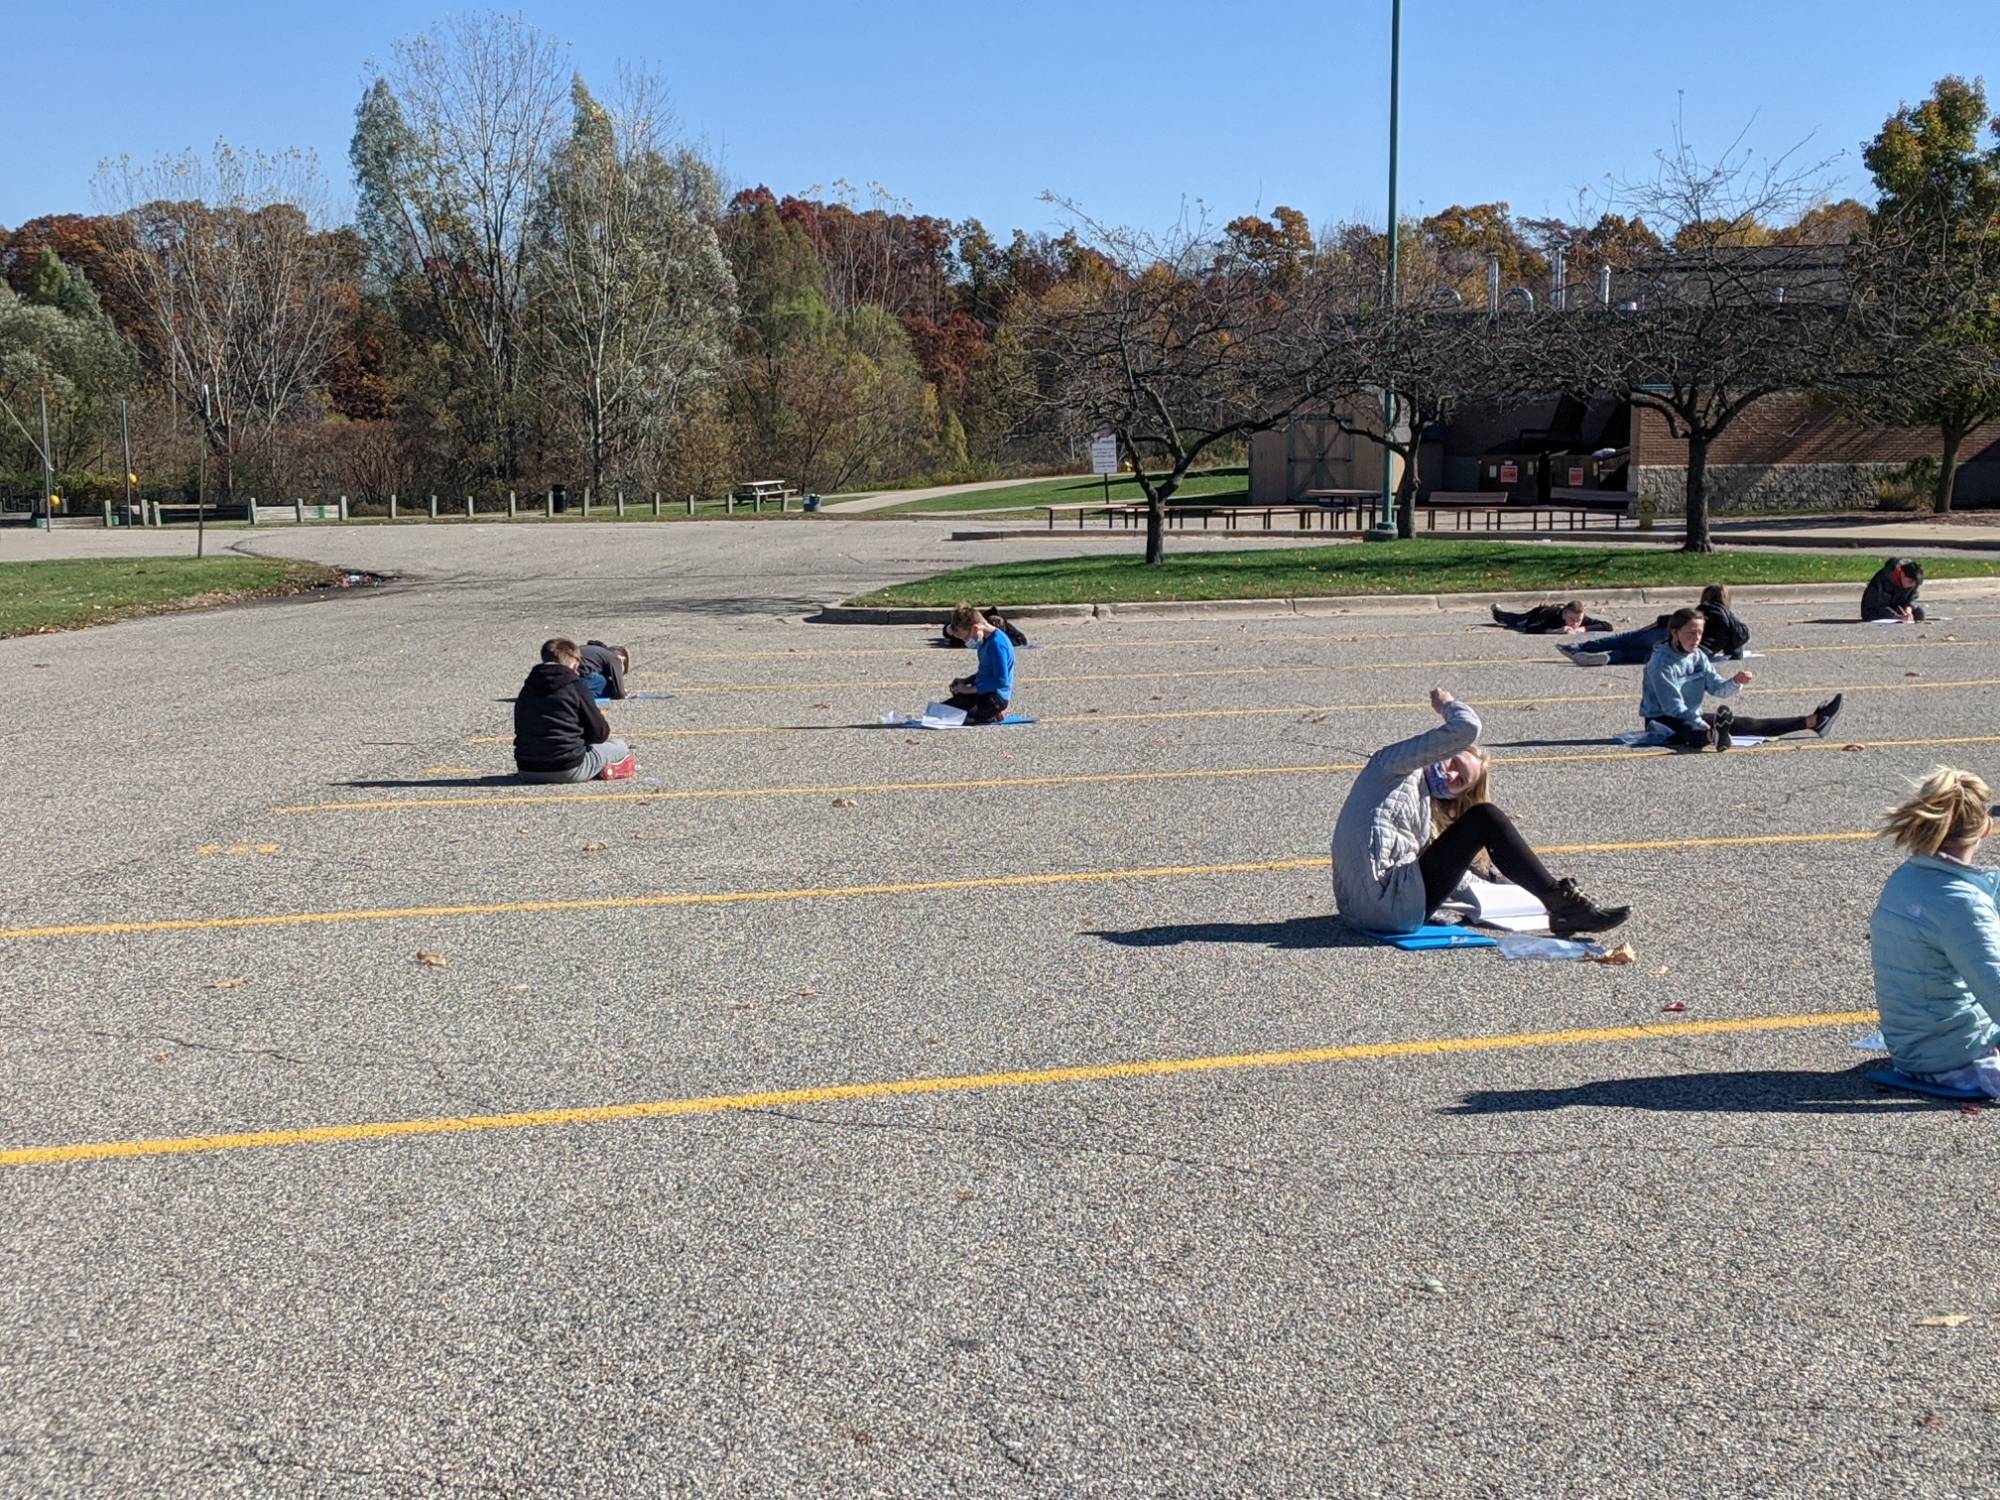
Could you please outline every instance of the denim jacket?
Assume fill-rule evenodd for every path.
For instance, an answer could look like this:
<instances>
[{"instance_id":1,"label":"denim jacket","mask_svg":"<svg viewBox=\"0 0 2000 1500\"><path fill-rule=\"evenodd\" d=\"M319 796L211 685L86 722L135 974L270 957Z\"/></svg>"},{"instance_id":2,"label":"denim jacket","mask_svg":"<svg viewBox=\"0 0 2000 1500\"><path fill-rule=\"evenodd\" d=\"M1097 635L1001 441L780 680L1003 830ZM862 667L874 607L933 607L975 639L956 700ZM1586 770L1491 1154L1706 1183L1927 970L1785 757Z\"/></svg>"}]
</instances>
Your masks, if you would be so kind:
<instances>
[{"instance_id":1,"label":"denim jacket","mask_svg":"<svg viewBox=\"0 0 2000 1500\"><path fill-rule=\"evenodd\" d=\"M2000 1042L2000 873L1939 856L1913 856L1892 873L1875 908L1870 927L1874 978L1883 1035L1897 1067L1911 1073L1939 1073L1971 1063Z\"/></svg>"},{"instance_id":2,"label":"denim jacket","mask_svg":"<svg viewBox=\"0 0 2000 1500\"><path fill-rule=\"evenodd\" d=\"M1723 699L1734 695L1740 690L1739 685L1716 669L1705 652L1698 647L1684 655L1676 653L1671 642L1660 642L1645 665L1640 712L1642 719L1691 726L1698 724L1703 699L1707 694Z\"/></svg>"}]
</instances>

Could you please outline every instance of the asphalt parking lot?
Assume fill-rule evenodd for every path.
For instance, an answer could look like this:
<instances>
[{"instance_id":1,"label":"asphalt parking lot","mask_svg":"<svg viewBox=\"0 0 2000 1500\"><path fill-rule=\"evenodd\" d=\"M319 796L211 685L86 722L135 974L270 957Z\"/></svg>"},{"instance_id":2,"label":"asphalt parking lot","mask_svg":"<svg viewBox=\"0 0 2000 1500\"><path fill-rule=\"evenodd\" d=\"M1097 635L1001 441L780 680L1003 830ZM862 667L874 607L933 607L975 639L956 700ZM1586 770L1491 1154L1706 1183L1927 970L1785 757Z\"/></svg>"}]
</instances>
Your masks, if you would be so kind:
<instances>
[{"instance_id":1,"label":"asphalt parking lot","mask_svg":"<svg viewBox=\"0 0 2000 1500\"><path fill-rule=\"evenodd\" d=\"M1636 725L1637 669L1574 669L1544 642L1489 628L1483 609L1031 622L1016 701L1039 725L942 734L882 727L964 667L915 628L799 625L809 605L961 561L919 525L575 527L557 554L530 528L302 530L247 545L407 575L383 590L0 642L11 698L0 942L0 1245L0 1491L18 1494L888 1493L1641 1495L1974 1494L1989 1490L1999 1303L1976 1247L1997 1118L1877 1091L1851 1042L1874 1029L1865 924L1893 855L1868 831L1905 782L1941 760L1995 775L2000 589L1935 602L1950 621L1904 630L1838 623L1840 595L1744 605L1761 658L1742 710L1792 714L1844 689L1838 730L1717 757L1624 750L1608 737ZM1504 962L1492 951L1402 954L1332 922L1327 838L1354 769L1378 745L1429 726L1433 684L1480 709L1500 800L1553 865L1600 899L1633 902L1631 966ZM508 699L546 634L629 642L642 699L609 711L640 757L635 780L577 788L509 784Z\"/></svg>"}]
</instances>

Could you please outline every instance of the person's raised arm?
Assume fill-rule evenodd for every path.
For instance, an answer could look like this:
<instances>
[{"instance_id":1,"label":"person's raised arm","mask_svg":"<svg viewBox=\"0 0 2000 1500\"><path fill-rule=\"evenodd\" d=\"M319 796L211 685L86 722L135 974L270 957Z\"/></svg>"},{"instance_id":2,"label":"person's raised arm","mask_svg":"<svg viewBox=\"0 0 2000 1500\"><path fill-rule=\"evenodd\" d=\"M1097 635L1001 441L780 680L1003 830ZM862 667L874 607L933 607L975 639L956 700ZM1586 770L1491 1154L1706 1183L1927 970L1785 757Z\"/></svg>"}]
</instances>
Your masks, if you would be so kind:
<instances>
[{"instance_id":1,"label":"person's raised arm","mask_svg":"<svg viewBox=\"0 0 2000 1500\"><path fill-rule=\"evenodd\" d=\"M1434 688L1429 696L1432 706L1445 721L1440 726L1378 750L1370 759L1371 766L1395 775L1401 775L1455 755L1476 743L1482 725L1473 709L1443 689Z\"/></svg>"}]
</instances>

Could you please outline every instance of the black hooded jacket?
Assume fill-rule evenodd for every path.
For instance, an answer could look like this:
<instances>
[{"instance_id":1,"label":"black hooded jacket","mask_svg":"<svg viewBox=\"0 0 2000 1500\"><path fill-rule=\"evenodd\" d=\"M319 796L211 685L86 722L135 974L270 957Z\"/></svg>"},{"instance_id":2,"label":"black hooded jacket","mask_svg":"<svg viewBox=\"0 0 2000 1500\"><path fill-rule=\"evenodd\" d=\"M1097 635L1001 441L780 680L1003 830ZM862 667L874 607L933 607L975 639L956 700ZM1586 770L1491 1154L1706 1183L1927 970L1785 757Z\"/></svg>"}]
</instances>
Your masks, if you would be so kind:
<instances>
[{"instance_id":1,"label":"black hooded jacket","mask_svg":"<svg viewBox=\"0 0 2000 1500\"><path fill-rule=\"evenodd\" d=\"M514 703L514 755L518 770L540 772L569 770L584 762L588 746L610 739L609 726L576 672L558 663L540 663L530 671Z\"/></svg>"}]
</instances>

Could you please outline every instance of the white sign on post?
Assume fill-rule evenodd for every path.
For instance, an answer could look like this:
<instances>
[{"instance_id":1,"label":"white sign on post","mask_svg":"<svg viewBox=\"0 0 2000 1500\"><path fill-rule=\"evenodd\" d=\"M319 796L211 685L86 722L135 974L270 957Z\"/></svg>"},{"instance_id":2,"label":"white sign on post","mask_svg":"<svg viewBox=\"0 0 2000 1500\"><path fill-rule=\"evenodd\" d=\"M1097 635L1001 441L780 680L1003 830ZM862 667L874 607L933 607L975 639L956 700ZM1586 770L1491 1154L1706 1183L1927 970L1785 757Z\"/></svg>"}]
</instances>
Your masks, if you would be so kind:
<instances>
[{"instance_id":1,"label":"white sign on post","mask_svg":"<svg viewBox=\"0 0 2000 1500\"><path fill-rule=\"evenodd\" d=\"M1117 438L1110 434L1100 434L1092 440L1091 449L1092 475L1116 475L1120 470Z\"/></svg>"}]
</instances>

